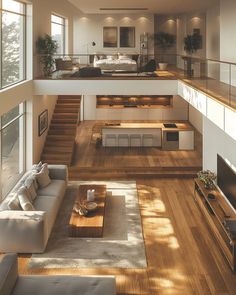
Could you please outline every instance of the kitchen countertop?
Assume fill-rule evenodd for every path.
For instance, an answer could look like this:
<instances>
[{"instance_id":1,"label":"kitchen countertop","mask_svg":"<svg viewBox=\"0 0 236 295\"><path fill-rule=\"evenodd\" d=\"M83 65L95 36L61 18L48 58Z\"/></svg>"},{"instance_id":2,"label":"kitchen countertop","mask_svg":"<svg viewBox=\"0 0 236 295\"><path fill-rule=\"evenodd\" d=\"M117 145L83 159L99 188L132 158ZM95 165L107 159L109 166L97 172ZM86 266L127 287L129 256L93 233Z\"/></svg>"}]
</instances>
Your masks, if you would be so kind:
<instances>
[{"instance_id":1,"label":"kitchen countertop","mask_svg":"<svg viewBox=\"0 0 236 295\"><path fill-rule=\"evenodd\" d=\"M159 122L161 123L122 123L115 125L117 124L103 126L102 129L129 129L127 128L134 129L162 129L162 131L179 131L183 130L184 131L190 131L194 130L194 129L191 124L187 122L183 123L175 123L177 126L177 128L168 128L164 127L163 123ZM163 122L166 123L168 122Z\"/></svg>"}]
</instances>

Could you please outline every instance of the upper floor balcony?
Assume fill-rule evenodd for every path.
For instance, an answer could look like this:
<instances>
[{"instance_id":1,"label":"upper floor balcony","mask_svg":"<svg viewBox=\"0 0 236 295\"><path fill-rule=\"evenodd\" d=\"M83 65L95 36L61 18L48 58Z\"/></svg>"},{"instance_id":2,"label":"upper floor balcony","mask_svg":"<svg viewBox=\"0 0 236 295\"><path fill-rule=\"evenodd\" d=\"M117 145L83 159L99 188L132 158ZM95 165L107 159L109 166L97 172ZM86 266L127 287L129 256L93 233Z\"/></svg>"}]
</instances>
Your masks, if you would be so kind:
<instances>
[{"instance_id":1,"label":"upper floor balcony","mask_svg":"<svg viewBox=\"0 0 236 295\"><path fill-rule=\"evenodd\" d=\"M197 58L192 56L170 55L155 56L151 55L145 56L137 54L131 54L119 56L115 54L111 55L99 54L76 54L70 55L55 56L55 65L52 74L48 76L43 75L41 72L36 79L57 80L148 80L180 80L199 91L207 95L230 108L236 111L236 64L217 60ZM168 64L166 69L160 69L158 64L161 61ZM38 64L40 58L38 56Z\"/></svg>"}]
</instances>

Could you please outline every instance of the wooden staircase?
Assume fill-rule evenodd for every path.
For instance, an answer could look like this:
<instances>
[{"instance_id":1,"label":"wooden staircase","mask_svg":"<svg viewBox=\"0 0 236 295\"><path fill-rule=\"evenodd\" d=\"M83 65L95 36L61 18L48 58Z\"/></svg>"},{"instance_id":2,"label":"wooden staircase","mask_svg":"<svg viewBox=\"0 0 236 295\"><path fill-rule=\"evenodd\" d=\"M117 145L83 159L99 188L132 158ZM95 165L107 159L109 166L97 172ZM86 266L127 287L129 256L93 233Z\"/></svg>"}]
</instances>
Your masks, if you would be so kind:
<instances>
[{"instance_id":1,"label":"wooden staircase","mask_svg":"<svg viewBox=\"0 0 236 295\"><path fill-rule=\"evenodd\" d=\"M56 104L50 126L45 143L43 151L41 156L41 160L50 164L64 164L70 166L72 158L76 133L77 126L79 122L80 106L81 97L72 95L73 96L66 96L62 95L64 96L59 96Z\"/></svg>"},{"instance_id":2,"label":"wooden staircase","mask_svg":"<svg viewBox=\"0 0 236 295\"><path fill-rule=\"evenodd\" d=\"M194 178L198 175L196 174L203 168L199 166L193 167L123 167L111 168L89 167L80 167L71 166L69 169L69 179L72 180L79 180L77 179L88 180L118 179L149 178Z\"/></svg>"}]
</instances>

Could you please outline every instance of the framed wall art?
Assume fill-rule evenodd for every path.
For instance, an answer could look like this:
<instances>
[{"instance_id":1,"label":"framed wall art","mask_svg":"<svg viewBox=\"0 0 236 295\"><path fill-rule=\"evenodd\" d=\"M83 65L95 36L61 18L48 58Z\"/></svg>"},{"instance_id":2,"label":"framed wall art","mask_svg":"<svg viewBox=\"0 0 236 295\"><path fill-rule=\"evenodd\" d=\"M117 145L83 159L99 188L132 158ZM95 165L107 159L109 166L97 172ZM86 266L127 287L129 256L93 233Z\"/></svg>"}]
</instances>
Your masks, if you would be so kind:
<instances>
[{"instance_id":1,"label":"framed wall art","mask_svg":"<svg viewBox=\"0 0 236 295\"><path fill-rule=\"evenodd\" d=\"M114 48L118 46L117 29L117 27L103 27L103 47L108 48Z\"/></svg>"},{"instance_id":2,"label":"framed wall art","mask_svg":"<svg viewBox=\"0 0 236 295\"><path fill-rule=\"evenodd\" d=\"M46 110L42 112L38 117L38 136L40 136L47 130L48 126L48 110Z\"/></svg>"}]
</instances>

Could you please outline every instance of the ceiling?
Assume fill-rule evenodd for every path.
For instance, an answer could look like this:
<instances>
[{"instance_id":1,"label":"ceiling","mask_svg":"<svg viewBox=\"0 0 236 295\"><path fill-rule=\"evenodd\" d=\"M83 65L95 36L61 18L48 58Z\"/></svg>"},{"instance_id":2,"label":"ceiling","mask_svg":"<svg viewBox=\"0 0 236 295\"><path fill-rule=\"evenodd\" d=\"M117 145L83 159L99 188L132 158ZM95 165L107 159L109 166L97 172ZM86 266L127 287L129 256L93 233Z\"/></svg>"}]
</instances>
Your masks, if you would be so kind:
<instances>
[{"instance_id":1,"label":"ceiling","mask_svg":"<svg viewBox=\"0 0 236 295\"><path fill-rule=\"evenodd\" d=\"M123 10L119 11L119 10L113 11L115 10L105 10L101 11L100 8L147 8L148 10L139 11L141 12L163 14L172 14L188 12L195 11L201 11L219 2L219 0L68 0L73 4L79 8L82 12L87 14L100 13L106 14L109 13L137 13L137 10L127 10L129 11Z\"/></svg>"}]
</instances>

